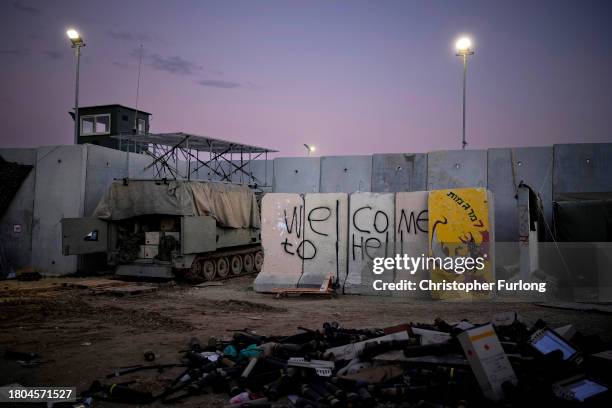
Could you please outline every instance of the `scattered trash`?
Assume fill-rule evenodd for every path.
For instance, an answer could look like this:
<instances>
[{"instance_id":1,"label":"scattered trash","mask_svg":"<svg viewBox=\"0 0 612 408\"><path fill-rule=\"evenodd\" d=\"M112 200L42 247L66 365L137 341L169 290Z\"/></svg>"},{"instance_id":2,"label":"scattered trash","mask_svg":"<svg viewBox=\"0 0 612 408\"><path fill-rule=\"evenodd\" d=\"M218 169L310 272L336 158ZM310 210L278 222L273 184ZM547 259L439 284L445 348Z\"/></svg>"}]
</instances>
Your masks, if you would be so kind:
<instances>
[{"instance_id":1,"label":"scattered trash","mask_svg":"<svg viewBox=\"0 0 612 408\"><path fill-rule=\"evenodd\" d=\"M249 392L245 391L246 392L242 392L235 396L230 399L230 404L237 404L247 402L251 400Z\"/></svg>"},{"instance_id":2,"label":"scattered trash","mask_svg":"<svg viewBox=\"0 0 612 408\"><path fill-rule=\"evenodd\" d=\"M134 404L147 404L153 401L154 399L153 395L149 392L142 391L131 388L129 386L122 384L103 384L98 381L94 381L90 387L89 392L95 394L98 399L116 402Z\"/></svg>"},{"instance_id":3,"label":"scattered trash","mask_svg":"<svg viewBox=\"0 0 612 408\"><path fill-rule=\"evenodd\" d=\"M210 392L227 394L227 408L254 406L279 407L450 407L597 406L612 406L609 384L612 379L612 347L594 336L583 336L572 326L563 326L556 332L539 319L531 328L514 312L494 316L493 323L478 324L464 320L452 324L437 318L432 324L407 323L385 328L354 329L341 327L337 322L324 323L320 330L298 327L298 333L282 336L262 336L248 329L236 330L231 338L211 337L205 344L192 337L179 363L167 365L142 365L118 369L106 378L112 378L142 370L159 371L172 368L177 372L159 391L141 390L133 382L106 384L96 380L86 395L98 399L122 403L147 404L156 401L169 404Z\"/></svg>"},{"instance_id":4,"label":"scattered trash","mask_svg":"<svg viewBox=\"0 0 612 408\"><path fill-rule=\"evenodd\" d=\"M501 400L504 397L503 386L508 383L516 386L517 380L514 371L506 354L503 349L498 337L490 323L479 327L467 330L459 334L458 338L465 353L465 355L482 390L485 397L495 401Z\"/></svg>"},{"instance_id":5,"label":"scattered trash","mask_svg":"<svg viewBox=\"0 0 612 408\"><path fill-rule=\"evenodd\" d=\"M87 341L82 343L81 342L81 346L91 346L92 344L91 342Z\"/></svg>"},{"instance_id":6,"label":"scattered trash","mask_svg":"<svg viewBox=\"0 0 612 408\"><path fill-rule=\"evenodd\" d=\"M148 362L151 362L155 360L156 358L156 356L154 352L149 350L144 352L144 360Z\"/></svg>"}]
</instances>

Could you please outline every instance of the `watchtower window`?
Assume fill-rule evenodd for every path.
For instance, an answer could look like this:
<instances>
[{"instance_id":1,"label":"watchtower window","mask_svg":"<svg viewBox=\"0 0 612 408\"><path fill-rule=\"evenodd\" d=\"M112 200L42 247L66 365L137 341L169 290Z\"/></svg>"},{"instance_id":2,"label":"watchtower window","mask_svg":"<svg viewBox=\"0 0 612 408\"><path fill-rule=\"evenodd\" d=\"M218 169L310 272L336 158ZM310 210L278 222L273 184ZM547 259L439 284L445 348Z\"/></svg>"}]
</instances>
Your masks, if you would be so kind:
<instances>
[{"instance_id":1,"label":"watchtower window","mask_svg":"<svg viewBox=\"0 0 612 408\"><path fill-rule=\"evenodd\" d=\"M102 114L98 115L85 115L80 118L81 122L81 135L89 135L110 134L110 114Z\"/></svg>"},{"instance_id":2,"label":"watchtower window","mask_svg":"<svg viewBox=\"0 0 612 408\"><path fill-rule=\"evenodd\" d=\"M137 128L138 134L145 134L146 132L146 123L144 119L140 118L138 118L137 124Z\"/></svg>"}]
</instances>

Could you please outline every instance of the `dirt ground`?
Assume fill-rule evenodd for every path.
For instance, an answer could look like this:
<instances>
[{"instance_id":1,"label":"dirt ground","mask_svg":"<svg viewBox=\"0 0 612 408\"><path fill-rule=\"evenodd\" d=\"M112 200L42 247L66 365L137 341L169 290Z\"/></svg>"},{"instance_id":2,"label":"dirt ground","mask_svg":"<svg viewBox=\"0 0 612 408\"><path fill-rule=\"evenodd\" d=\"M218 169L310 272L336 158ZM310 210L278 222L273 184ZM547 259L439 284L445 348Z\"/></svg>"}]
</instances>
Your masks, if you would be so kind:
<instances>
[{"instance_id":1,"label":"dirt ground","mask_svg":"<svg viewBox=\"0 0 612 408\"><path fill-rule=\"evenodd\" d=\"M157 287L156 292L122 296L94 288L96 279L60 278L30 282L0 281L0 354L8 350L39 353L42 364L26 367L18 362L0 358L0 384L76 386L79 391L86 390L94 379L111 382L104 377L118 368L144 363L143 352L151 349L157 356L156 363L177 363L190 338L196 336L204 342L209 336L230 337L232 330L248 328L264 335L293 334L299 326L317 329L326 321L336 321L345 327L383 327L406 322L432 322L434 318L440 317L450 322L465 319L475 322L487 322L495 312L515 310L529 323L541 318L554 327L572 323L585 334L599 334L608 340L612 337L612 319L606 314L545 308L528 303L506 302L467 303L406 300L401 298L362 296L342 296L332 299L298 298L276 299L272 296L252 292L252 276L226 281L223 285L201 288L173 283L141 284ZM156 393L178 373L178 368L162 372L146 371L119 378L118 381L137 380L139 387ZM182 407L223 406L227 401L225 395L204 395L190 398L176 405ZM87 288L79 287L79 282L95 283ZM114 404L99 402L95 407L110 407Z\"/></svg>"}]
</instances>

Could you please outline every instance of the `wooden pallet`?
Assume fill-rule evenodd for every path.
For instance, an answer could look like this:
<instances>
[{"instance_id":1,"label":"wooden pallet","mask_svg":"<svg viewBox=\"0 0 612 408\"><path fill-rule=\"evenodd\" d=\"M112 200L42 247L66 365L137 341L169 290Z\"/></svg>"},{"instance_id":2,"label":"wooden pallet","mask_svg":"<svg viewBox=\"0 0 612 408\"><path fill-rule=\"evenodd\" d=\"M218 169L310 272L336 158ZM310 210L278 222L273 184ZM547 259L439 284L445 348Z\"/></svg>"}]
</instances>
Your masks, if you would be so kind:
<instances>
[{"instance_id":1,"label":"wooden pallet","mask_svg":"<svg viewBox=\"0 0 612 408\"><path fill-rule=\"evenodd\" d=\"M272 289L272 293L276 294L276 298L287 297L291 295L300 296L308 295L306 296L319 296L331 298L336 294L333 288L333 279L331 275L322 283L320 288L317 289L313 288L278 288Z\"/></svg>"},{"instance_id":2,"label":"wooden pallet","mask_svg":"<svg viewBox=\"0 0 612 408\"><path fill-rule=\"evenodd\" d=\"M85 279L81 279L62 283L63 286L68 288L87 289L93 290L110 287L123 286L127 285L124 281L114 280L103 278L87 278Z\"/></svg>"}]
</instances>

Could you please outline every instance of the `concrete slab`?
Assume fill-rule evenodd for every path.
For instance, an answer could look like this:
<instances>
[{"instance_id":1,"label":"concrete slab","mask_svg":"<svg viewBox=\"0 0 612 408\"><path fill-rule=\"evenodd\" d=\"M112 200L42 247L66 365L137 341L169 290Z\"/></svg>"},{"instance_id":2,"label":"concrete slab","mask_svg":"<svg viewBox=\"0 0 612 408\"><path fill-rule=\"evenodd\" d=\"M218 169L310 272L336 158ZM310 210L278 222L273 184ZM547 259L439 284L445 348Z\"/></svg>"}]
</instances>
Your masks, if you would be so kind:
<instances>
[{"instance_id":1,"label":"concrete slab","mask_svg":"<svg viewBox=\"0 0 612 408\"><path fill-rule=\"evenodd\" d=\"M522 181L532 187L539 195L542 201L544 212L544 217L551 230L553 229L552 219L553 215L552 201L553 161L553 147L529 147L525 148L514 148L518 182ZM551 232L545 227L545 235L547 240L551 240ZM611 171L608 177L612 177L612 167L610 167ZM609 159L612 160L612 154ZM494 196L496 192L492 191Z\"/></svg>"},{"instance_id":2,"label":"concrete slab","mask_svg":"<svg viewBox=\"0 0 612 408\"><path fill-rule=\"evenodd\" d=\"M495 195L495 213L497 217L495 228L497 242L518 242L518 216L515 186L522 181L534 189L540 195L543 204L545 220L552 230L552 188L553 154L551 147L527 147L529 148L499 149L488 149L488 189ZM549 231L545 230L547 239L551 240ZM513 161L515 174L512 169Z\"/></svg>"},{"instance_id":3,"label":"concrete slab","mask_svg":"<svg viewBox=\"0 0 612 408\"><path fill-rule=\"evenodd\" d=\"M452 188L473 187L486 187L487 183L487 152L484 150L452 150L448 151L443 151L429 152L427 161L428 171L427 180L428 186L428 190Z\"/></svg>"},{"instance_id":4,"label":"concrete slab","mask_svg":"<svg viewBox=\"0 0 612 408\"><path fill-rule=\"evenodd\" d=\"M565 194L578 193L599 193L612 191L612 143L600 144L564 144L554 145L554 161L553 190L555 197Z\"/></svg>"},{"instance_id":5,"label":"concrete slab","mask_svg":"<svg viewBox=\"0 0 612 408\"><path fill-rule=\"evenodd\" d=\"M425 191L418 192L400 192L395 194L395 254L402 256L407 255L415 258L427 256L428 252L428 200L429 192ZM426 268L422 268L416 271L401 269L396 269L394 279L395 282L406 280L418 283L422 280L429 279L429 270ZM424 299L425 298L430 298L429 293L424 291L393 291L395 295Z\"/></svg>"},{"instance_id":6,"label":"concrete slab","mask_svg":"<svg viewBox=\"0 0 612 408\"><path fill-rule=\"evenodd\" d=\"M84 214L86 216L91 216L97 205L100 200L114 180L123 178L128 176L126 153L113 149L87 144L86 176Z\"/></svg>"},{"instance_id":7,"label":"concrete slab","mask_svg":"<svg viewBox=\"0 0 612 408\"><path fill-rule=\"evenodd\" d=\"M495 282L494 245L494 238L493 199L492 194L483 188L464 188L431 191L429 195L429 238L430 246L429 251L430 257L441 259L431 270L432 281L437 282L447 281L468 282L476 281L481 282ZM446 290L432 292L432 298L437 299L482 299L492 297L491 291L482 293ZM466 257L473 258L472 265L464 265ZM480 263L483 268L477 268L476 263Z\"/></svg>"},{"instance_id":8,"label":"concrete slab","mask_svg":"<svg viewBox=\"0 0 612 408\"><path fill-rule=\"evenodd\" d=\"M373 259L377 257L388 257L394 255L394 227L395 223L394 200L394 193L378 193L362 192L351 194L349 202L348 268L348 275L343 287L344 293L370 293L383 294L383 292L374 292L372 285L373 279L383 279L390 282L394 271L388 271L379 276L372 273Z\"/></svg>"},{"instance_id":9,"label":"concrete slab","mask_svg":"<svg viewBox=\"0 0 612 408\"><path fill-rule=\"evenodd\" d=\"M314 193L319 192L320 178L320 158L316 157L299 157L295 158L280 158L274 159L273 193Z\"/></svg>"},{"instance_id":10,"label":"concrete slab","mask_svg":"<svg viewBox=\"0 0 612 408\"><path fill-rule=\"evenodd\" d=\"M5 212L0 219L0 239L9 264L14 271L24 271L32 268L32 241L34 198L36 172L33 167ZM0 154L6 161L35 166L36 162L36 149L0 149Z\"/></svg>"},{"instance_id":11,"label":"concrete slab","mask_svg":"<svg viewBox=\"0 0 612 408\"><path fill-rule=\"evenodd\" d=\"M427 154L420 153L420 154L405 153L401 154L377 154L373 155L372 166L372 192L391 192L414 191L426 190L427 164Z\"/></svg>"},{"instance_id":12,"label":"concrete slab","mask_svg":"<svg viewBox=\"0 0 612 408\"><path fill-rule=\"evenodd\" d=\"M254 288L256 292L266 292L276 288L285 288L296 287L303 271L303 258L306 253L307 257L309 252L304 249L303 240L304 216L304 200L301 195L288 193L269 193L263 196L261 214L261 235L264 254L264 262L262 270L255 279Z\"/></svg>"},{"instance_id":13,"label":"concrete slab","mask_svg":"<svg viewBox=\"0 0 612 408\"><path fill-rule=\"evenodd\" d=\"M155 170L154 167L146 168L152 163L153 159L147 155L134 153L130 153L129 157L128 166L129 171L127 176L134 179L143 178L154 178L155 174ZM118 167L122 166L119 159L116 165ZM124 152L122 156L124 161L126 160Z\"/></svg>"},{"instance_id":14,"label":"concrete slab","mask_svg":"<svg viewBox=\"0 0 612 408\"><path fill-rule=\"evenodd\" d=\"M252 160L250 166L246 166L246 170L256 179L255 181L259 187L263 190L267 192L272 192L272 186L274 170L274 160Z\"/></svg>"},{"instance_id":15,"label":"concrete slab","mask_svg":"<svg viewBox=\"0 0 612 408\"><path fill-rule=\"evenodd\" d=\"M303 274L299 281L299 287L320 287L322 282L331 274L336 282L343 284L347 273L347 248L348 226L348 195L344 193L315 193L305 195L304 251L305 255L303 267Z\"/></svg>"},{"instance_id":16,"label":"concrete slab","mask_svg":"<svg viewBox=\"0 0 612 408\"><path fill-rule=\"evenodd\" d=\"M321 179L320 192L341 192L350 193L358 191L371 191L372 160L372 156L329 156L321 158Z\"/></svg>"},{"instance_id":17,"label":"concrete slab","mask_svg":"<svg viewBox=\"0 0 612 408\"><path fill-rule=\"evenodd\" d=\"M73 145L69 146L51 146L38 148L37 159L34 207L34 219L32 257L32 266L45 276L55 276L73 273L77 271L77 256L63 256L61 245L62 239L60 222L62 218L74 218L83 216L84 209L87 147L83 145Z\"/></svg>"},{"instance_id":18,"label":"concrete slab","mask_svg":"<svg viewBox=\"0 0 612 408\"><path fill-rule=\"evenodd\" d=\"M511 149L502 148L504 149L488 149L488 187L495 195L495 209L498 222L495 226L496 235L498 240L502 242L518 242L518 218L516 192L516 187L519 181L513 178L512 167L512 153Z\"/></svg>"}]
</instances>

